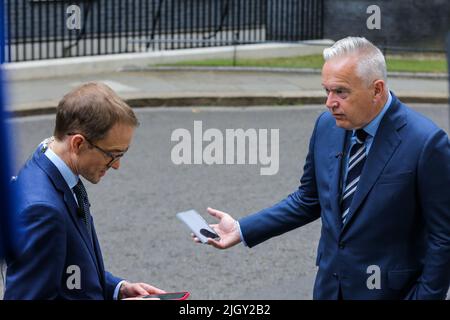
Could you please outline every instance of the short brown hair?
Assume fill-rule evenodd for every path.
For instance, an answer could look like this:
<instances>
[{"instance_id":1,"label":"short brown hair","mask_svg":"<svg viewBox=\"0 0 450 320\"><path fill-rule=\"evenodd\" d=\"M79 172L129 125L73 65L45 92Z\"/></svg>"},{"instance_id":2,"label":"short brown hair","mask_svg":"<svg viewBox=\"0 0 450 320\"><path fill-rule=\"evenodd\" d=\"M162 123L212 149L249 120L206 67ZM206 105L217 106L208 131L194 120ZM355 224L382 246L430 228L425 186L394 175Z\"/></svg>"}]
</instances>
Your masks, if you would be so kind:
<instances>
[{"instance_id":1,"label":"short brown hair","mask_svg":"<svg viewBox=\"0 0 450 320\"><path fill-rule=\"evenodd\" d=\"M137 127L139 123L131 107L127 104L109 87L103 83L95 82L91 82L82 85L67 93L59 103L56 112L56 121L54 135L58 140L62 140L66 134L77 133L82 134L91 141L97 141L103 139L111 128L116 124L123 124Z\"/></svg>"}]
</instances>

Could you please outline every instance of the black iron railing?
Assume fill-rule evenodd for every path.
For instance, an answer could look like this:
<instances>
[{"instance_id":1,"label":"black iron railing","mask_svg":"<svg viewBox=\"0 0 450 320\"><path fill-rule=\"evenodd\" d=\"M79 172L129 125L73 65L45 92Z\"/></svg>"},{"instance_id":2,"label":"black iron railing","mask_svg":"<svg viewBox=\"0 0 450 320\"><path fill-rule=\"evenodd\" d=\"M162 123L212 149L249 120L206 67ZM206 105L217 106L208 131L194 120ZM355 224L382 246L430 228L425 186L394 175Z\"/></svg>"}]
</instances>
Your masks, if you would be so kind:
<instances>
[{"instance_id":1,"label":"black iron railing","mask_svg":"<svg viewBox=\"0 0 450 320\"><path fill-rule=\"evenodd\" d=\"M78 1L56 0L5 0L5 23L7 40L5 56L8 62L69 57L163 50L255 43L267 41L295 41L322 38L323 0L90 0Z\"/></svg>"}]
</instances>

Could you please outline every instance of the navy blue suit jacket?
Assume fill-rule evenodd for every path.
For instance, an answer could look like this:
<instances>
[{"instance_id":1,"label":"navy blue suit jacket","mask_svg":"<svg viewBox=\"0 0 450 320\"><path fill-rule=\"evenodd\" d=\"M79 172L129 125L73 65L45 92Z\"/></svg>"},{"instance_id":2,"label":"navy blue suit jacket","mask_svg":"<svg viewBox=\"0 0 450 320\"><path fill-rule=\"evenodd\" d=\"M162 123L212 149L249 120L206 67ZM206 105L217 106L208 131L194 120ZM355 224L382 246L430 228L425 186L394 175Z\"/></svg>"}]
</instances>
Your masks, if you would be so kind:
<instances>
[{"instance_id":1,"label":"navy blue suit jacket","mask_svg":"<svg viewBox=\"0 0 450 320\"><path fill-rule=\"evenodd\" d=\"M345 225L341 223L341 212L339 204L342 157L337 156L345 149L346 130L337 127L331 114L327 111L318 118L311 139L300 187L285 199L272 207L240 220L241 231L247 244L251 247L273 237L321 218L322 226L316 261L318 268L314 289L314 299L337 299L340 290L344 299L444 299L449 287L450 277L450 145L447 135L431 121L404 105L393 94L393 100L381 122L366 161ZM366 285L370 276L375 274L371 266L377 266L379 270L380 289Z\"/></svg>"},{"instance_id":2,"label":"navy blue suit jacket","mask_svg":"<svg viewBox=\"0 0 450 320\"><path fill-rule=\"evenodd\" d=\"M112 299L115 287L122 280L113 276L104 269L102 255L95 230L92 231L93 241L89 239L86 228L81 217L77 214L77 205L72 192L57 168L45 155L39 147L21 170L14 185L17 191L19 198L17 213L24 235L20 240L20 253L15 259L7 261L7 270L5 299ZM75 274L72 265L80 269L80 288L73 288L74 278L68 278Z\"/></svg>"}]
</instances>

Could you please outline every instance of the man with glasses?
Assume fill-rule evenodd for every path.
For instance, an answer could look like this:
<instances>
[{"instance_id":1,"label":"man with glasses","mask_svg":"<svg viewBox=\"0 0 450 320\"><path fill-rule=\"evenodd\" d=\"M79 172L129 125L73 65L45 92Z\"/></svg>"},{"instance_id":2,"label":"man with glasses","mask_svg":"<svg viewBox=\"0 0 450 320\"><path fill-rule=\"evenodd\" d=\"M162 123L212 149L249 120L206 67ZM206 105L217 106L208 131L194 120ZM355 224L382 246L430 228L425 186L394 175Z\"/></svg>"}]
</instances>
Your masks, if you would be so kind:
<instances>
[{"instance_id":1,"label":"man with glasses","mask_svg":"<svg viewBox=\"0 0 450 320\"><path fill-rule=\"evenodd\" d=\"M25 235L20 241L20 253L15 259L8 261L6 284L5 299L117 299L132 298L164 291L144 283L130 283L114 276L104 269L103 260L92 219L88 196L80 176L96 185L110 168L119 169L121 157L128 151L138 121L132 109L124 102L106 85L99 83L87 83L66 94L57 107L54 137L45 140L34 153L21 170L14 184L19 196L17 212Z\"/></svg>"}]
</instances>

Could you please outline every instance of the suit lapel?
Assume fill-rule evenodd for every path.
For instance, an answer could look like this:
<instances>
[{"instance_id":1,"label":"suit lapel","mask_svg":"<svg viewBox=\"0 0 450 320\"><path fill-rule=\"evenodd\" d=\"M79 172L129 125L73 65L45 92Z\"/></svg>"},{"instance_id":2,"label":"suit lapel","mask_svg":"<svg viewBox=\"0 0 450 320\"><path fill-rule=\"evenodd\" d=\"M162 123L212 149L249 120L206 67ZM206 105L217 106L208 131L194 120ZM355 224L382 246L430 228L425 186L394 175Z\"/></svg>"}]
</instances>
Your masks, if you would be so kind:
<instances>
[{"instance_id":1,"label":"suit lapel","mask_svg":"<svg viewBox=\"0 0 450 320\"><path fill-rule=\"evenodd\" d=\"M393 94L393 100L390 107L383 118L378 129L361 175L360 181L358 182L358 186L350 207L349 215L344 226L342 231L347 228L356 215L360 206L374 185L388 162L401 142L401 138L396 131L406 123L406 120L400 108L399 102Z\"/></svg>"},{"instance_id":2,"label":"suit lapel","mask_svg":"<svg viewBox=\"0 0 450 320\"><path fill-rule=\"evenodd\" d=\"M344 157L343 152L345 149L346 133L347 131L334 125L331 132L330 137L330 143L329 147L330 153L329 157L330 165L329 164L330 172L329 186L330 194L330 203L332 211L332 224L335 228L336 234L338 236L341 229L342 224L340 218L341 212L339 204L340 192L340 181L342 165Z\"/></svg>"},{"instance_id":3,"label":"suit lapel","mask_svg":"<svg viewBox=\"0 0 450 320\"><path fill-rule=\"evenodd\" d=\"M37 163L46 173L53 182L57 190L58 190L63 194L63 198L66 204L66 206L70 214L71 219L88 249L89 253L95 264L99 275L101 278L101 273L99 267L99 263L97 258L95 254L93 246L88 234L87 228L83 224L82 219L80 219L77 212L78 208L71 190L67 184L59 171L53 163L45 156L43 152L39 149L35 154L35 159Z\"/></svg>"},{"instance_id":4,"label":"suit lapel","mask_svg":"<svg viewBox=\"0 0 450 320\"><path fill-rule=\"evenodd\" d=\"M92 217L91 218L92 231L93 243L94 249L98 264L100 278L103 285L104 291L106 291L106 284L103 260L101 251L100 247L96 233ZM106 296L105 294L105 298L106 300Z\"/></svg>"}]
</instances>

